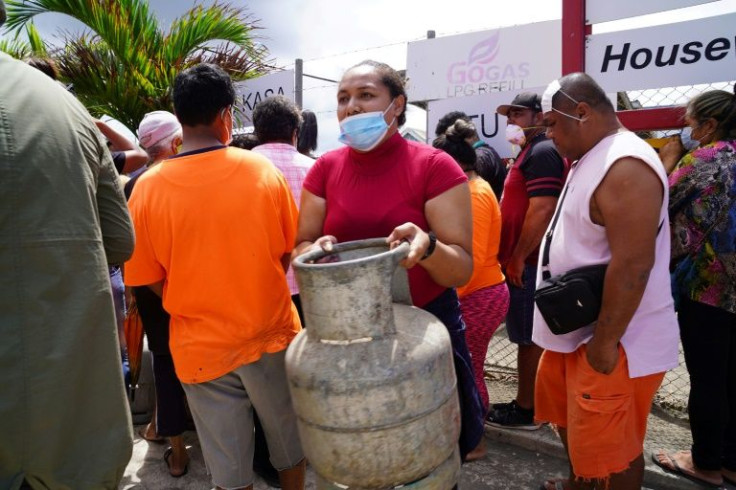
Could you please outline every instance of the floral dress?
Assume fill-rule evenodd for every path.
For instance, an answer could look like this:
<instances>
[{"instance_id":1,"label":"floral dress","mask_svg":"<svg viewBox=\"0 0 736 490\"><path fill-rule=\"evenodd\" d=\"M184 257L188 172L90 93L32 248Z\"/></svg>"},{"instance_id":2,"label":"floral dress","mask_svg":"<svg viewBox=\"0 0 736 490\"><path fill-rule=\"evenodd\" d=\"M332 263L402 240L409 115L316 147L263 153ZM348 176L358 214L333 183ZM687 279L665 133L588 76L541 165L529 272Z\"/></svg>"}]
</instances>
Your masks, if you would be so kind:
<instances>
[{"instance_id":1,"label":"floral dress","mask_svg":"<svg viewBox=\"0 0 736 490\"><path fill-rule=\"evenodd\" d=\"M693 151L684 156L669 177L670 197L669 210L672 234L672 265L673 291L675 298L686 297L692 300L736 313L736 141L719 141Z\"/></svg>"}]
</instances>

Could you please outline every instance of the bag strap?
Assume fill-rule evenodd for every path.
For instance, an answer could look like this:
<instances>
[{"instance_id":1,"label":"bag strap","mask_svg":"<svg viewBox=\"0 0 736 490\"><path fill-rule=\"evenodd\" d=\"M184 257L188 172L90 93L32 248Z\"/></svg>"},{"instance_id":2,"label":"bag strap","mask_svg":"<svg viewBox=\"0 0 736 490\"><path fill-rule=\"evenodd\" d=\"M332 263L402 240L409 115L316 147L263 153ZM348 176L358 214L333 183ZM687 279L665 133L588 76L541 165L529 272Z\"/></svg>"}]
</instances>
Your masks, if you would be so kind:
<instances>
[{"instance_id":1,"label":"bag strap","mask_svg":"<svg viewBox=\"0 0 736 490\"><path fill-rule=\"evenodd\" d=\"M565 186L559 200L555 213L548 229L545 235L545 239L542 254L542 280L548 280L551 276L549 269L549 261L550 247L554 230L561 213L563 203L569 187L569 175L568 178L568 182ZM664 218L658 227L656 236L658 236L665 222Z\"/></svg>"},{"instance_id":2,"label":"bag strap","mask_svg":"<svg viewBox=\"0 0 736 490\"><path fill-rule=\"evenodd\" d=\"M542 261L542 276L543 280L548 280L551 276L549 269L549 254L552 236L561 212L562 206L568 190L569 184L566 184L560 197L555 213L548 229L545 235L545 240L543 248Z\"/></svg>"}]
</instances>

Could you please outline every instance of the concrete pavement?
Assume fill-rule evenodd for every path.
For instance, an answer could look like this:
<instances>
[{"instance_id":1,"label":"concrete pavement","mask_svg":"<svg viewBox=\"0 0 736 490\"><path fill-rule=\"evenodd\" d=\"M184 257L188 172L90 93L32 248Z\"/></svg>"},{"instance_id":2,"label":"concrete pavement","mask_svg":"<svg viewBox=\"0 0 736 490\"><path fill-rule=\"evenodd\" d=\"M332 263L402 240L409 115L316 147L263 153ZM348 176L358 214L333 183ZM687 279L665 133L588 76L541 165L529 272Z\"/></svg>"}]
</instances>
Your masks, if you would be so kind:
<instances>
[{"instance_id":1,"label":"concrete pavement","mask_svg":"<svg viewBox=\"0 0 736 490\"><path fill-rule=\"evenodd\" d=\"M499 442L493 442L493 436L489 436L487 456L482 460L467 464L463 466L459 489L467 490L537 489L543 480L548 477L562 477L567 470L564 460L541 453ZM149 443L137 436L134 447L134 454L119 488L131 490L204 490L213 488L206 472L195 432L186 432L184 436L190 451L191 461L187 475L180 478L173 478L168 475L166 466L163 460L165 445ZM312 469L308 467L306 490L316 490L315 475ZM271 488L257 476L254 486L254 490L267 490Z\"/></svg>"},{"instance_id":2,"label":"concrete pavement","mask_svg":"<svg viewBox=\"0 0 736 490\"><path fill-rule=\"evenodd\" d=\"M567 472L567 464L563 447L554 431L546 426L537 431L505 430L486 426L488 455L482 460L464 465L459 486L461 490L537 489L546 478L564 476ZM137 426L133 455L119 488L127 490L204 490L213 488L207 474L196 434L192 431L184 433L185 441L189 448L191 460L188 473L179 479L170 477L162 455L167 445L148 442L137 436ZM665 472L651 462L651 453L659 449L673 450L688 449L692 443L689 428L686 421L668 414L655 407L649 419L647 438L645 442L645 488L656 490L688 490L703 488L687 480ZM486 379L492 402L508 401L515 396L516 384L512 377L492 376ZM307 490L316 489L314 473L310 467L307 474ZM266 490L270 488L260 478L256 477L255 490ZM725 486L730 490L736 490L736 487Z\"/></svg>"},{"instance_id":3,"label":"concrete pavement","mask_svg":"<svg viewBox=\"0 0 736 490\"><path fill-rule=\"evenodd\" d=\"M567 472L567 464L562 447L557 436L550 427L546 426L537 431L508 430L486 427L486 440L489 454L483 459L463 466L459 489L464 490L538 489L544 479L563 477ZM165 445L147 442L136 435L133 458L127 468L119 489L134 490L204 490L212 488L195 433L190 431L185 433L185 440L189 448L191 459L188 474L180 478L170 477L163 459ZM701 487L686 480L664 472L651 462L650 455L652 450L659 448L678 449L689 447L683 444L683 438L689 439L689 430L684 426L678 425L665 414L651 414L646 449L645 488L656 490L693 490ZM308 468L306 489L311 490L316 488L314 472ZM269 490L264 481L256 477L255 490Z\"/></svg>"}]
</instances>

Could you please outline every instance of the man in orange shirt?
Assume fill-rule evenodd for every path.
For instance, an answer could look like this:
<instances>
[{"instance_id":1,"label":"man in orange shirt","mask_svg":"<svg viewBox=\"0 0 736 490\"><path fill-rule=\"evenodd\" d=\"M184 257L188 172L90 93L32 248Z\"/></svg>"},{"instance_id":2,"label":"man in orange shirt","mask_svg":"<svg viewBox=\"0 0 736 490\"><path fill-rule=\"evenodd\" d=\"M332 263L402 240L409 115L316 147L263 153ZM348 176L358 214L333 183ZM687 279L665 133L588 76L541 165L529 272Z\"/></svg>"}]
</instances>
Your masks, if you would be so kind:
<instances>
[{"instance_id":1,"label":"man in orange shirt","mask_svg":"<svg viewBox=\"0 0 736 490\"><path fill-rule=\"evenodd\" d=\"M201 64L180 73L174 81L174 108L183 130L182 151L141 176L129 201L137 238L134 254L126 266L126 281L129 286L147 286L162 295L164 308L170 313L170 344L177 374L183 384L190 405L207 466L217 488L249 488L253 481L253 407L258 411L271 452L271 461L278 470L283 489L303 489L305 464L285 375L284 356L287 345L301 328L285 278L296 230L297 209L284 177L264 156L227 146L231 138L234 91L230 77L218 66Z\"/></svg>"}]
</instances>

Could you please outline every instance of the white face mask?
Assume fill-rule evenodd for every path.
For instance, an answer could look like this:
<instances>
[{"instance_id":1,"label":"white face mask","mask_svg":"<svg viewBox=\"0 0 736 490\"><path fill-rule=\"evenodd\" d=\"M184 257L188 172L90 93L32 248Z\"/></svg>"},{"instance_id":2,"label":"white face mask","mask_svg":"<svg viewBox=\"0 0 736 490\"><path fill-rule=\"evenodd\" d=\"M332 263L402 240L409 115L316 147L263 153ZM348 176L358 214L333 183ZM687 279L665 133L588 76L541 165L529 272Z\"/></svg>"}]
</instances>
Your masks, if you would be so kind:
<instances>
[{"instance_id":1,"label":"white face mask","mask_svg":"<svg viewBox=\"0 0 736 490\"><path fill-rule=\"evenodd\" d=\"M506 131L506 140L513 145L520 146L524 146L527 141L527 131L534 136L533 131L539 129L544 129L544 126L535 126L521 127L517 125L513 124L507 124Z\"/></svg>"},{"instance_id":2,"label":"white face mask","mask_svg":"<svg viewBox=\"0 0 736 490\"><path fill-rule=\"evenodd\" d=\"M522 146L526 143L526 136L523 129L519 126L514 124L508 124L506 128L506 140L513 145Z\"/></svg>"},{"instance_id":3,"label":"white face mask","mask_svg":"<svg viewBox=\"0 0 736 490\"><path fill-rule=\"evenodd\" d=\"M577 105L579 102L563 91L558 80L555 80L549 84L542 96L541 104L543 113L553 111L572 119L582 122L586 120L558 110L552 106L552 99L558 92L562 93L564 96Z\"/></svg>"}]
</instances>

